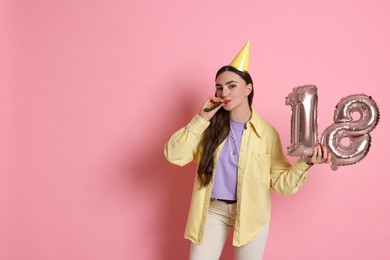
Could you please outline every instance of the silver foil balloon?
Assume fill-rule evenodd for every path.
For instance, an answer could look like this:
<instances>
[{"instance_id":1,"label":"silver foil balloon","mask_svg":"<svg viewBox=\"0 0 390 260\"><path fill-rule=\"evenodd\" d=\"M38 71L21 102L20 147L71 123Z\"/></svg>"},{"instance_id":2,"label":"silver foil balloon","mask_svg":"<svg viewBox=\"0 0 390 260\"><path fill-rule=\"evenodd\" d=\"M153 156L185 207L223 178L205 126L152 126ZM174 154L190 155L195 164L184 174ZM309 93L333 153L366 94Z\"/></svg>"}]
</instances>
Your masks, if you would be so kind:
<instances>
[{"instance_id":1,"label":"silver foil balloon","mask_svg":"<svg viewBox=\"0 0 390 260\"><path fill-rule=\"evenodd\" d=\"M294 88L292 92L286 97L285 105L290 105L292 109L291 116L291 144L288 148L288 154L292 156L297 156L308 157L313 153L313 149L318 141L317 128L318 130L317 113L317 106L318 102L317 91L317 87L313 85L306 85Z\"/></svg>"},{"instance_id":2,"label":"silver foil balloon","mask_svg":"<svg viewBox=\"0 0 390 260\"><path fill-rule=\"evenodd\" d=\"M339 166L352 164L356 163L364 158L368 152L371 144L371 137L369 133L375 128L379 120L379 110L374 100L369 96L362 94L355 94L343 98L336 107L334 115L334 123L325 129L320 142L325 145L332 154L332 169L337 170Z\"/></svg>"}]
</instances>

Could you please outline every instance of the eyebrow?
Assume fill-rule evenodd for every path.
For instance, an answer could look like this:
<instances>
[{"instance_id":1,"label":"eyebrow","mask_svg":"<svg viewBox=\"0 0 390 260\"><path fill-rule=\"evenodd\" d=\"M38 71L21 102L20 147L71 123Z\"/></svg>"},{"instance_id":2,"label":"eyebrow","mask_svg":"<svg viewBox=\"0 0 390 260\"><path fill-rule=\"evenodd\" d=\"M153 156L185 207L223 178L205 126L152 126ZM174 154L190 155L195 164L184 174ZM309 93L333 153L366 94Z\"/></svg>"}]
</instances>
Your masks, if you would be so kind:
<instances>
[{"instance_id":1,"label":"eyebrow","mask_svg":"<svg viewBox=\"0 0 390 260\"><path fill-rule=\"evenodd\" d=\"M237 82L233 80L228 82L224 85L228 85L232 83L237 83ZM220 84L216 84L216 86L223 86Z\"/></svg>"}]
</instances>

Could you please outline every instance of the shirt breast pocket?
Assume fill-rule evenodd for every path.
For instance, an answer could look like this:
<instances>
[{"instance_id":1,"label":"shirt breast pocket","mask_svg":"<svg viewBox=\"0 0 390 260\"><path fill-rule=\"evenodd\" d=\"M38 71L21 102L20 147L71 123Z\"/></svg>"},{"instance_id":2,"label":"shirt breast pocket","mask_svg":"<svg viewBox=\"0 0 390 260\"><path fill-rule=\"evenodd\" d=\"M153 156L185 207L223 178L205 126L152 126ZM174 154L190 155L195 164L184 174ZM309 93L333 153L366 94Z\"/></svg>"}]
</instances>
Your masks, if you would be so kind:
<instances>
[{"instance_id":1,"label":"shirt breast pocket","mask_svg":"<svg viewBox=\"0 0 390 260\"><path fill-rule=\"evenodd\" d=\"M270 156L271 155L262 153L252 152L250 160L249 170L247 179L255 181L259 181L263 183L269 183L270 181Z\"/></svg>"}]
</instances>

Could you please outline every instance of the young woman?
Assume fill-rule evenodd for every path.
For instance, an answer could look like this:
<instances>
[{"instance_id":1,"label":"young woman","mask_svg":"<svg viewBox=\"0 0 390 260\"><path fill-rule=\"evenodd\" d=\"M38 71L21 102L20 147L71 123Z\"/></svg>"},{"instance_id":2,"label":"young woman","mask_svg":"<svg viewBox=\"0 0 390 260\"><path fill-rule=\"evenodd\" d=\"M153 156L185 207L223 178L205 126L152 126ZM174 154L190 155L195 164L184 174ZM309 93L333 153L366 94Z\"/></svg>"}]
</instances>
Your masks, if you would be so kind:
<instances>
[{"instance_id":1,"label":"young woman","mask_svg":"<svg viewBox=\"0 0 390 260\"><path fill-rule=\"evenodd\" d=\"M247 44L236 57L230 65L222 67L216 74L215 84L216 88L215 95L207 98L198 114L190 121L188 125L174 133L163 149L167 160L174 164L182 166L192 161L196 161L198 165L188 219L185 233L185 237L192 241L190 253L190 260L214 260L219 259L230 230L233 229L233 244L235 248L236 259L241 260L262 259L268 233L270 217L270 187L282 194L291 194L297 192L306 179L308 169L315 163L331 162L331 155L324 146L318 145L314 148L313 154L310 158L300 159L292 165L288 162L283 152L277 131L267 122L261 118L251 106L254 93L252 80L242 59L247 59L249 45Z\"/></svg>"}]
</instances>

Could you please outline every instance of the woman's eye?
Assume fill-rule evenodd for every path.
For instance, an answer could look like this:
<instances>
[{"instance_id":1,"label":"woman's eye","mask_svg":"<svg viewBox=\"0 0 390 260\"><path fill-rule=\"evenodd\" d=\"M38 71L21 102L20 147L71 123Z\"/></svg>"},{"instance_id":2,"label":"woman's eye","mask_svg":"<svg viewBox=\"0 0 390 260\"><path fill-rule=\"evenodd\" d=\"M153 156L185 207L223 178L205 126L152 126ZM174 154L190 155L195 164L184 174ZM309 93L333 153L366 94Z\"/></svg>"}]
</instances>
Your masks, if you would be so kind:
<instances>
[{"instance_id":1,"label":"woman's eye","mask_svg":"<svg viewBox=\"0 0 390 260\"><path fill-rule=\"evenodd\" d=\"M231 89L237 86L234 84L227 86Z\"/></svg>"},{"instance_id":2,"label":"woman's eye","mask_svg":"<svg viewBox=\"0 0 390 260\"><path fill-rule=\"evenodd\" d=\"M217 87L216 89L217 91L221 91L222 89L222 87Z\"/></svg>"}]
</instances>

